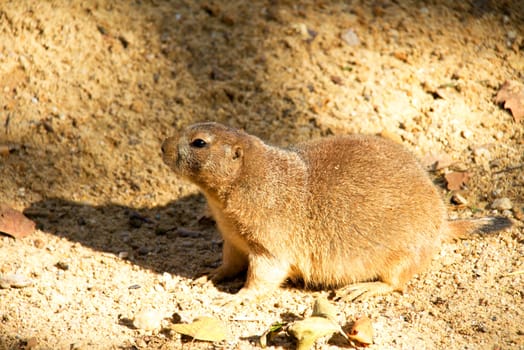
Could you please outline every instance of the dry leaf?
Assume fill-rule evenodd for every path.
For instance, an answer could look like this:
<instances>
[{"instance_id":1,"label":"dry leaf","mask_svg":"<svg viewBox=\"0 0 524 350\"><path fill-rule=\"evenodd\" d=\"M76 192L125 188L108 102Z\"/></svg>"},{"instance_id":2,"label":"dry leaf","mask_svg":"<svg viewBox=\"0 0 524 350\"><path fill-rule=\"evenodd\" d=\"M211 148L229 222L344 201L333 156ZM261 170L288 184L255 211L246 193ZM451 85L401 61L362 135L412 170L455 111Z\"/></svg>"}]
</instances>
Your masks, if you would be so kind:
<instances>
[{"instance_id":1,"label":"dry leaf","mask_svg":"<svg viewBox=\"0 0 524 350\"><path fill-rule=\"evenodd\" d=\"M450 190L459 190L463 187L462 186L466 185L469 179L470 175L469 173L465 172L452 172L445 175L445 178L447 182L447 189Z\"/></svg>"},{"instance_id":2,"label":"dry leaf","mask_svg":"<svg viewBox=\"0 0 524 350\"><path fill-rule=\"evenodd\" d=\"M521 121L524 116L524 86L520 82L514 81L506 81L502 86L496 96L495 101L498 105L504 103L504 108L511 110L514 119L517 123Z\"/></svg>"},{"instance_id":3,"label":"dry leaf","mask_svg":"<svg viewBox=\"0 0 524 350\"><path fill-rule=\"evenodd\" d=\"M227 329L224 323L221 321L212 317L199 317L194 320L193 323L187 324L175 324L170 326L171 329L176 332L181 334L190 336L195 339L204 341L217 342L226 339L227 333Z\"/></svg>"},{"instance_id":4,"label":"dry leaf","mask_svg":"<svg viewBox=\"0 0 524 350\"><path fill-rule=\"evenodd\" d=\"M444 154L429 154L422 159L422 163L427 169L434 170L440 170L446 168L450 166L454 163L452 157L447 154L443 153Z\"/></svg>"},{"instance_id":5,"label":"dry leaf","mask_svg":"<svg viewBox=\"0 0 524 350\"><path fill-rule=\"evenodd\" d=\"M349 339L356 341L361 344L365 345L369 345L373 343L373 335L374 337L373 329L371 321L367 316L363 316L355 321L348 335Z\"/></svg>"},{"instance_id":6,"label":"dry leaf","mask_svg":"<svg viewBox=\"0 0 524 350\"><path fill-rule=\"evenodd\" d=\"M10 207L4 203L0 203L0 231L11 236L15 238L22 238L31 234L35 231L35 223L31 220L26 217L20 212Z\"/></svg>"},{"instance_id":7,"label":"dry leaf","mask_svg":"<svg viewBox=\"0 0 524 350\"><path fill-rule=\"evenodd\" d=\"M334 322L338 322L336 317L337 311L334 305L329 302L326 298L322 297L318 297L315 301L314 303L312 315L313 316L323 317L328 319Z\"/></svg>"},{"instance_id":8,"label":"dry leaf","mask_svg":"<svg viewBox=\"0 0 524 350\"><path fill-rule=\"evenodd\" d=\"M326 336L331 335L336 332L343 332L340 326L336 322L324 317L313 316L303 320L295 322L288 326L287 331L297 339L297 350L306 350L312 347L317 339Z\"/></svg>"}]
</instances>

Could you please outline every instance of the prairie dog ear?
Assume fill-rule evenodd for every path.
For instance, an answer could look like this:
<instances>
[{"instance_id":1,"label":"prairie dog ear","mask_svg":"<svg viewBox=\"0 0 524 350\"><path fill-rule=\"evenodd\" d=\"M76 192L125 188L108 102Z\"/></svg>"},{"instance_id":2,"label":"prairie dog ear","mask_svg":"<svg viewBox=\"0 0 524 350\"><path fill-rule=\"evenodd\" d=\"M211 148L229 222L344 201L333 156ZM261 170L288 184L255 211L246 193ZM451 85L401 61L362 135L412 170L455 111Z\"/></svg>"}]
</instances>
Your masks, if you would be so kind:
<instances>
[{"instance_id":1,"label":"prairie dog ear","mask_svg":"<svg viewBox=\"0 0 524 350\"><path fill-rule=\"evenodd\" d=\"M233 147L232 158L233 160L237 160L243 157L243 149L240 145L236 145Z\"/></svg>"}]
</instances>

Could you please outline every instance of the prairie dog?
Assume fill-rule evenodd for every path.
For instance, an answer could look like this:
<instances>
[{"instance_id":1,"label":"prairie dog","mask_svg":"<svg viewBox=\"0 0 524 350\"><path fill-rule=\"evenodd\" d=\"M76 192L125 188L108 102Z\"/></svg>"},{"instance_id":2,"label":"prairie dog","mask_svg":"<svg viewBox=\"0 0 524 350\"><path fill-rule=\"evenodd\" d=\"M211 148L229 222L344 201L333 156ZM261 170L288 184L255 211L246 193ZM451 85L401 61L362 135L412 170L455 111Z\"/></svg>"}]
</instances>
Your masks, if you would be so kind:
<instances>
[{"instance_id":1,"label":"prairie dog","mask_svg":"<svg viewBox=\"0 0 524 350\"><path fill-rule=\"evenodd\" d=\"M494 219L448 221L445 206L435 186L413 155L400 145L380 137L359 135L328 137L304 143L285 149L268 145L256 136L220 124L208 122L191 125L176 136L166 139L162 145L163 159L176 173L199 186L207 200L224 242L222 264L210 275L215 282L232 277L247 269L247 279L241 293L261 294L278 288L286 279L303 280L306 286L320 288L348 286L349 299L353 299L402 290L408 280L427 266L443 241L460 237L473 230L483 228L499 230Z\"/></svg>"}]
</instances>

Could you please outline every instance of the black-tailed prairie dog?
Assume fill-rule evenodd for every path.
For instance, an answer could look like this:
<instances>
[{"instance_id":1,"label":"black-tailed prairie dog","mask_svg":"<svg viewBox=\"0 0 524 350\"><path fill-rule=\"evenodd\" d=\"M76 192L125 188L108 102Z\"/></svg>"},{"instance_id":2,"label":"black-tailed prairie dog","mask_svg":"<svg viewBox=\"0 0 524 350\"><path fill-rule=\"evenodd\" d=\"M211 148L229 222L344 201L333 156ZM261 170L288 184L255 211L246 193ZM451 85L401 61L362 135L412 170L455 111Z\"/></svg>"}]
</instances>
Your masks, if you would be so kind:
<instances>
[{"instance_id":1,"label":"black-tailed prairie dog","mask_svg":"<svg viewBox=\"0 0 524 350\"><path fill-rule=\"evenodd\" d=\"M167 139L162 146L164 161L178 174L200 187L207 200L223 239L223 263L211 275L214 282L233 276L247 269L247 279L241 294L260 294L277 288L287 279L303 281L306 286L319 288L348 286L349 299L402 290L408 280L426 267L444 241L463 236L474 229L499 230L500 220L492 218L469 221L448 221L445 206L436 188L412 154L400 145L379 137L358 135L323 138L284 149L268 145L258 138L242 131L219 124L208 122L189 126L176 136Z\"/></svg>"}]
</instances>

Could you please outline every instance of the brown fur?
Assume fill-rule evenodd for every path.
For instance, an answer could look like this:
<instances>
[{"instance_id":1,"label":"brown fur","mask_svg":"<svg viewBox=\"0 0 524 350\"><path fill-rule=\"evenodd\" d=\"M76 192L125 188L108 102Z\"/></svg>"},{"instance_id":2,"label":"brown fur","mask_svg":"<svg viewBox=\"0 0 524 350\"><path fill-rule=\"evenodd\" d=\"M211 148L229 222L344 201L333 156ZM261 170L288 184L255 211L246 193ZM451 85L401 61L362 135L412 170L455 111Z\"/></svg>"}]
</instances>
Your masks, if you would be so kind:
<instances>
[{"instance_id":1,"label":"brown fur","mask_svg":"<svg viewBox=\"0 0 524 350\"><path fill-rule=\"evenodd\" d=\"M165 162L177 173L199 186L203 191L224 240L222 265L213 273L213 279L217 281L237 274L248 268L247 279L243 292L254 291L258 293L276 288L288 278L303 280L307 286L324 287L338 287L366 281L378 281L353 285L351 298L402 290L407 281L426 266L444 241L465 235L466 230L478 229L482 224L465 221L448 222L445 207L436 188L413 156L400 145L378 137L357 135L326 138L301 144L287 150L267 145L258 138L241 131L214 123L202 123L190 126L177 137L167 139L162 146ZM196 139L205 140L206 146L199 148L189 145Z\"/></svg>"}]
</instances>

